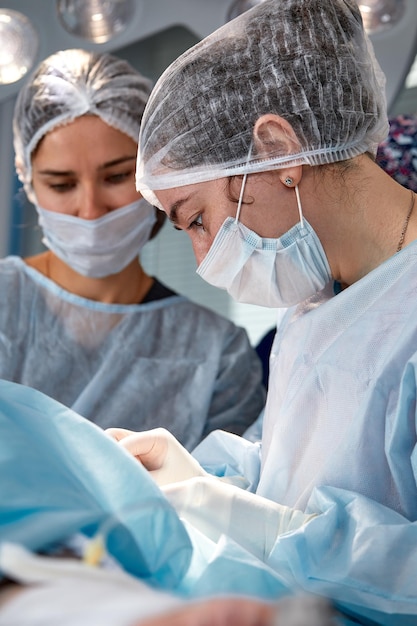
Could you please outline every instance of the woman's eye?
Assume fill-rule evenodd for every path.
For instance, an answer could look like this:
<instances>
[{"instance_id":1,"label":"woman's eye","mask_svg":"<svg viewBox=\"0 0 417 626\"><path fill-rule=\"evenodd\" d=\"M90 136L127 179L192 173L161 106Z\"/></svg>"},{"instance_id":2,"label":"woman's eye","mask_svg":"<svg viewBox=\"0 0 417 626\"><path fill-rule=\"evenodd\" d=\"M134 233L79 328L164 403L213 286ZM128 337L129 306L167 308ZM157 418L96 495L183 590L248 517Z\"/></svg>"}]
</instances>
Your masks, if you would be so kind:
<instances>
[{"instance_id":1,"label":"woman's eye","mask_svg":"<svg viewBox=\"0 0 417 626\"><path fill-rule=\"evenodd\" d=\"M187 229L187 230L191 230L195 228L200 228L204 229L203 223L202 220L202 216L200 213L190 224Z\"/></svg>"},{"instance_id":2,"label":"woman's eye","mask_svg":"<svg viewBox=\"0 0 417 626\"><path fill-rule=\"evenodd\" d=\"M129 172L126 172L114 174L107 176L106 181L110 183L111 184L118 184L122 183L131 178L133 174L132 171L127 171Z\"/></svg>"},{"instance_id":3,"label":"woman's eye","mask_svg":"<svg viewBox=\"0 0 417 626\"><path fill-rule=\"evenodd\" d=\"M50 184L50 188L54 191L58 193L64 193L73 190L75 186L75 183L71 183L69 182L67 183L58 183Z\"/></svg>"}]
</instances>

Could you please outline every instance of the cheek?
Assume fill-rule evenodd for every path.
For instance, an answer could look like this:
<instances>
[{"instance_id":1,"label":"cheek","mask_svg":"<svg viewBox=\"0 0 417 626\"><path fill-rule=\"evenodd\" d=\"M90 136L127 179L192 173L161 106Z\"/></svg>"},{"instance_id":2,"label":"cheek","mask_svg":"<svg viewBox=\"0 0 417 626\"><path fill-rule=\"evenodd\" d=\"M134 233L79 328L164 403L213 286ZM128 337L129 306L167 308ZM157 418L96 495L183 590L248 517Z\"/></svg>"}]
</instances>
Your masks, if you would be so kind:
<instances>
[{"instance_id":1,"label":"cheek","mask_svg":"<svg viewBox=\"0 0 417 626\"><path fill-rule=\"evenodd\" d=\"M47 210L57 212L64 212L66 208L63 203L61 198L56 198L57 194L53 194L48 188L41 184L37 184L35 179L32 184L32 188L35 195L36 201L38 205Z\"/></svg>"},{"instance_id":2,"label":"cheek","mask_svg":"<svg viewBox=\"0 0 417 626\"><path fill-rule=\"evenodd\" d=\"M232 216L228 213L224 212L225 213L215 217L215 219L210 219L206 212L203 217L204 229L195 229L188 232L191 239L194 253L198 264L202 262L207 254L218 232L227 218Z\"/></svg>"},{"instance_id":3,"label":"cheek","mask_svg":"<svg viewBox=\"0 0 417 626\"><path fill-rule=\"evenodd\" d=\"M101 189L102 197L108 200L109 204L115 208L119 208L132 203L142 197L140 193L136 191L135 186L130 180L120 185L111 186L104 184Z\"/></svg>"},{"instance_id":4,"label":"cheek","mask_svg":"<svg viewBox=\"0 0 417 626\"><path fill-rule=\"evenodd\" d=\"M214 238L206 234L203 236L198 233L194 234L195 233L191 232L187 234L189 234L191 241L194 254L198 265L203 261L209 250L211 245Z\"/></svg>"}]
</instances>

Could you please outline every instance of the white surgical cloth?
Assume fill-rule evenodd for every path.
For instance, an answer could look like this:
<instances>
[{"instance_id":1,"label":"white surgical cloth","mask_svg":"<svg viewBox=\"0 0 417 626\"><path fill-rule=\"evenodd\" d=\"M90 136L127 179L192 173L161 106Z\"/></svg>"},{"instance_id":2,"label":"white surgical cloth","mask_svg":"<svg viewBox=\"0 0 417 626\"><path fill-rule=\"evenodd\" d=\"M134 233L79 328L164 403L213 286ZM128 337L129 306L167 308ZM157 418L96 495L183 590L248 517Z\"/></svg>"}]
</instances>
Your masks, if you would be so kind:
<instances>
[{"instance_id":1,"label":"white surgical cloth","mask_svg":"<svg viewBox=\"0 0 417 626\"><path fill-rule=\"evenodd\" d=\"M362 279L336 296L324 294L289 311L278 329L272 352L268 399L265 410L261 453L258 445L220 433L213 433L194 451L194 455L209 471L224 474L248 472L257 494L282 504L312 513L321 513L291 538L279 538L266 563L285 579L310 591L323 592L363 618L368 617L380 625L399 626L417 623L417 466L416 462L417 448L417 242L414 242Z\"/></svg>"},{"instance_id":2,"label":"white surgical cloth","mask_svg":"<svg viewBox=\"0 0 417 626\"><path fill-rule=\"evenodd\" d=\"M108 571L91 567L67 558L53 559L36 555L16 544L5 544L0 550L0 568L16 580L30 586L8 601L7 605L2 607L0 593L0 626L80 626L86 624L90 626L139 626L142 620L167 614L166 623L170 623L169 616L186 603L191 607L196 601L184 600L174 595L158 591L119 569ZM269 626L340 626L341 624L327 600L310 595L287 596L277 604L277 613Z\"/></svg>"},{"instance_id":3,"label":"white surgical cloth","mask_svg":"<svg viewBox=\"0 0 417 626\"><path fill-rule=\"evenodd\" d=\"M178 608L181 604L180 599L170 594L157 592L147 585L120 569L105 570L88 566L81 562L71 559L42 557L33 554L17 544L4 544L0 549L0 569L21 583L29 586L0 608L0 626L81 626L86 623L90 626L132 626L141 620L171 609Z\"/></svg>"},{"instance_id":4,"label":"white surgical cloth","mask_svg":"<svg viewBox=\"0 0 417 626\"><path fill-rule=\"evenodd\" d=\"M246 332L228 320L178 295L135 305L106 304L89 300L67 292L16 257L0 260L0 293L6 306L0 307L0 378L22 383L44 392L104 428L117 426L133 430L146 430L160 426L167 427L186 448L191 449L211 430L219 428L241 433L254 421L262 409L265 399L259 358L250 345Z\"/></svg>"}]
</instances>

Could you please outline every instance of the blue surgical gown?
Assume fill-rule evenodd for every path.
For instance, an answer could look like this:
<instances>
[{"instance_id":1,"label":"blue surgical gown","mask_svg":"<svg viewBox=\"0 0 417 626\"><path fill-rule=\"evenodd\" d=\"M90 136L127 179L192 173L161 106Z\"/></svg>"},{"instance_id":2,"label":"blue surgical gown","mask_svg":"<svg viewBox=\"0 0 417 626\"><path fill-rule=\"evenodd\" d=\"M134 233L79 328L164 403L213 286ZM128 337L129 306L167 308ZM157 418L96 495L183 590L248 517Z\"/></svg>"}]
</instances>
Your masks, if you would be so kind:
<instances>
[{"instance_id":1,"label":"blue surgical gown","mask_svg":"<svg viewBox=\"0 0 417 626\"><path fill-rule=\"evenodd\" d=\"M245 474L253 491L276 502L319 515L298 531L279 537L266 562L290 588L302 588L330 596L351 615L389 626L417 625L417 242L414 242L356 283L335 296L331 286L319 295L289 311L279 326L271 354L269 388L263 421L262 444L240 440L225 433L212 433L193 451L196 457L210 472L218 474Z\"/></svg>"},{"instance_id":2,"label":"blue surgical gown","mask_svg":"<svg viewBox=\"0 0 417 626\"><path fill-rule=\"evenodd\" d=\"M167 428L190 450L210 431L219 428L240 434L255 420L264 405L265 393L262 384L261 365L244 329L237 327L229 320L178 295L135 305L105 304L80 297L64 290L16 257L9 257L0 261L0 377L35 388L64 404L103 428L118 426L134 430L146 430L159 426Z\"/></svg>"}]
</instances>

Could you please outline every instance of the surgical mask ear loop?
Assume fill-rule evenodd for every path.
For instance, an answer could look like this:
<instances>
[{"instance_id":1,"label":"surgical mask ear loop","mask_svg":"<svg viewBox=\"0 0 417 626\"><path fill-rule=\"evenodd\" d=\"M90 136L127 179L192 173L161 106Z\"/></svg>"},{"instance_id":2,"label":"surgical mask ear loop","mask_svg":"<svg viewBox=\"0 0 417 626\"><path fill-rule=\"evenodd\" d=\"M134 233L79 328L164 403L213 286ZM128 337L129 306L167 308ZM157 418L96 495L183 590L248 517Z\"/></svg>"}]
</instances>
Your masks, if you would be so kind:
<instances>
[{"instance_id":1,"label":"surgical mask ear loop","mask_svg":"<svg viewBox=\"0 0 417 626\"><path fill-rule=\"evenodd\" d=\"M236 225L239 221L239 220L241 209L243 198L244 190L247 178L248 173L245 173L243 177L240 193L239 197L237 210L235 220Z\"/></svg>"},{"instance_id":2,"label":"surgical mask ear loop","mask_svg":"<svg viewBox=\"0 0 417 626\"><path fill-rule=\"evenodd\" d=\"M304 228L303 214L302 209L299 191L298 185L294 185L296 186L294 187L296 196L297 203L299 214L301 227Z\"/></svg>"},{"instance_id":3,"label":"surgical mask ear loop","mask_svg":"<svg viewBox=\"0 0 417 626\"><path fill-rule=\"evenodd\" d=\"M239 221L240 214L243 201L243 199L244 191L248 174L246 171L243 177L241 188L238 201L238 205L235 219L235 223L236 225ZM248 154L245 165L248 165L249 162L251 157L252 149L252 142L250 145Z\"/></svg>"}]
</instances>

